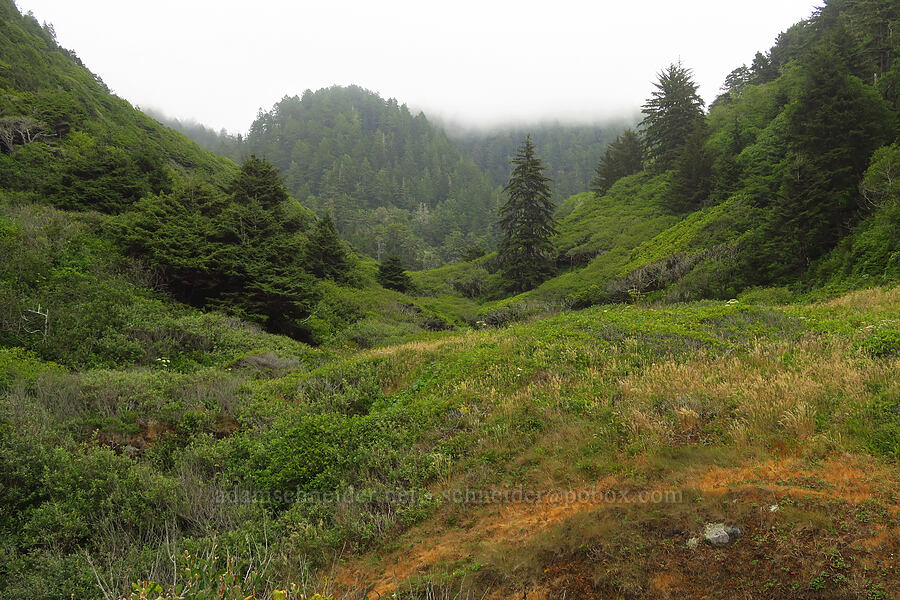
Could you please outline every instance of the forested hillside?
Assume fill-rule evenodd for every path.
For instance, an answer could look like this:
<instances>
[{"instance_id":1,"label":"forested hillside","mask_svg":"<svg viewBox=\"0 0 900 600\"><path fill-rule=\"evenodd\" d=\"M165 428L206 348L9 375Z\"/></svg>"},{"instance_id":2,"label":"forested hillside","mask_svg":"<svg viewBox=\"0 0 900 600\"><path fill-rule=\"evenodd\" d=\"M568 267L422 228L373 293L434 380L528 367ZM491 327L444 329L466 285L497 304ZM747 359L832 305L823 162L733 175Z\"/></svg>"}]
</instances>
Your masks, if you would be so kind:
<instances>
[{"instance_id":1,"label":"forested hillside","mask_svg":"<svg viewBox=\"0 0 900 600\"><path fill-rule=\"evenodd\" d=\"M556 124L505 127L483 131L449 127L446 135L439 121L431 122L421 113L415 116L404 106L357 87L333 87L282 100L271 110L258 116L247 137L214 131L199 124L155 115L162 122L184 133L202 146L236 161L251 153L270 158L283 172L292 195L320 214L332 213L341 232L359 249L377 258L395 254L410 268L422 269L459 260L469 247L493 248L497 243L496 212L499 202L497 190L505 184L516 147L529 132L544 159L554 198L563 198L588 190L596 164L608 144L627 124L624 120L596 126Z\"/></svg>"},{"instance_id":2,"label":"forested hillside","mask_svg":"<svg viewBox=\"0 0 900 600\"><path fill-rule=\"evenodd\" d=\"M470 246L492 247L497 239L494 224L498 199L498 185L422 113L412 114L407 107L393 99L386 100L362 87L334 87L283 98L270 110L259 114L246 137L215 134L204 127L169 121L207 147L236 158L252 154L266 157L281 170L291 195L320 215L331 214L341 234L359 250L379 260L397 255L408 268L427 268L458 259Z\"/></svg>"},{"instance_id":3,"label":"forested hillside","mask_svg":"<svg viewBox=\"0 0 900 600\"><path fill-rule=\"evenodd\" d=\"M521 125L479 130L449 129L450 136L486 171L497 186L505 184L510 172L510 161L522 140L530 134L540 154L551 182L552 197L558 201L588 190L598 161L611 141L628 126L634 124L625 120L611 120L606 123L595 125L570 125L563 123L545 123L531 126Z\"/></svg>"},{"instance_id":4,"label":"forested hillside","mask_svg":"<svg viewBox=\"0 0 900 600\"><path fill-rule=\"evenodd\" d=\"M511 306L523 307L537 301L576 306L643 298L677 301L705 298L731 298L752 287L778 285L801 291L824 285L836 289L898 280L898 238L896 173L900 159L898 144L898 44L891 32L900 18L900 7L891 1L849 2L835 0L783 33L769 51L758 53L750 65L737 68L726 79L721 94L706 111L689 67L676 62L657 75L656 91L643 107L643 119L635 133L622 134L602 155L593 184L594 194L576 195L558 204L559 234L553 239L558 274L524 295L481 306L482 315L509 314ZM481 278L479 298L490 300L506 295L496 260L454 268L454 282ZM423 289L433 289L442 276L439 271L418 276Z\"/></svg>"},{"instance_id":5,"label":"forested hillside","mask_svg":"<svg viewBox=\"0 0 900 600\"><path fill-rule=\"evenodd\" d=\"M74 53L57 45L52 27L39 25L32 17L20 15L11 0L3 0L0 4L0 188L47 200L60 207L114 212L123 209L146 194L171 190L175 180L187 173L214 183L224 183L233 173L234 163L199 148L182 135L161 126L123 100L111 95L101 79L86 69Z\"/></svg>"},{"instance_id":6,"label":"forested hillside","mask_svg":"<svg viewBox=\"0 0 900 600\"><path fill-rule=\"evenodd\" d=\"M1 1L0 72L0 225L6 260L0 268L0 338L4 343L36 350L45 358L66 361L83 350L93 357L84 364L123 365L141 355L140 361L153 360L156 350L138 348L146 336L188 335L149 331L185 310L174 299L203 310L217 310L312 344L347 336L366 343L448 324L416 307L409 316L393 308L396 297L376 284L374 261L356 258L330 227L288 194L281 174L269 162L250 156L240 166L201 148L181 134L163 126L116 96L69 51L57 46L52 28L18 12L10 0ZM23 317L50 313L56 326L37 336L25 332ZM102 352L84 344L106 346ZM378 331L362 333L367 324Z\"/></svg>"}]
</instances>

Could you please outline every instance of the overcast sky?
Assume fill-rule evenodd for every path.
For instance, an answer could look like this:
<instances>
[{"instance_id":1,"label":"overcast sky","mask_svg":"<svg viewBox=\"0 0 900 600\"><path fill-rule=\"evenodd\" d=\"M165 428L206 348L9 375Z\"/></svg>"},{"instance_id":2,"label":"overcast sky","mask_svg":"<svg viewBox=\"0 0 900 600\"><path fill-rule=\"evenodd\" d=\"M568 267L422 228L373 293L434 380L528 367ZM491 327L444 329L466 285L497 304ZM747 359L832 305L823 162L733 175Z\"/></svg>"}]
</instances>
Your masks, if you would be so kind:
<instances>
[{"instance_id":1,"label":"overcast sky","mask_svg":"<svg viewBox=\"0 0 900 600\"><path fill-rule=\"evenodd\" d=\"M260 107L267 109L282 97L332 85L358 84L432 115L476 126L513 121L562 120L589 121L635 113L650 91L657 71L677 59L693 69L707 103L713 100L727 73L772 45L777 34L811 13L820 2L809 0L615 0L551 1L509 0L458 0L438 3L425 0L278 0L16 0L20 9L54 25L61 45L71 49L119 95L140 106L153 107L178 118L193 118L215 128L246 132Z\"/></svg>"}]
</instances>

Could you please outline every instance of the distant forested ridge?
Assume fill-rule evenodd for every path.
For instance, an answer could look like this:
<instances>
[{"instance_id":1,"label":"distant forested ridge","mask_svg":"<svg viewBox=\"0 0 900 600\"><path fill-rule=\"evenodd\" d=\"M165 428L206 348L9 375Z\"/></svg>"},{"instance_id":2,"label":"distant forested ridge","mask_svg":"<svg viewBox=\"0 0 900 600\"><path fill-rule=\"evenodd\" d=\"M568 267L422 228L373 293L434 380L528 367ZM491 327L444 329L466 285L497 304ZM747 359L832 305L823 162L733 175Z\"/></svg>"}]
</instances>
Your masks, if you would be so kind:
<instances>
[{"instance_id":1,"label":"distant forested ridge","mask_svg":"<svg viewBox=\"0 0 900 600\"><path fill-rule=\"evenodd\" d=\"M286 97L268 111L261 111L246 136L217 132L198 123L156 116L164 123L184 133L203 147L238 161L250 153L265 157L281 169L292 195L319 214L331 213L342 236L359 250L380 259L394 254L410 267L420 269L458 260L472 247L495 247L499 239L495 224L502 188L509 174L510 160L522 138L529 132L545 160L554 197L561 198L587 190L597 161L610 141L628 124L624 121L602 126L543 124L528 128L516 126L482 131L464 131L450 126L447 130L421 113L414 114L404 105L356 86L307 91L300 97Z\"/></svg>"},{"instance_id":2,"label":"distant forested ridge","mask_svg":"<svg viewBox=\"0 0 900 600\"><path fill-rule=\"evenodd\" d=\"M379 259L397 255L410 268L426 268L457 260L470 246L494 246L498 235L494 227L500 189L472 159L421 113L413 114L405 105L356 86L334 87L283 98L270 111L260 111L245 137L216 133L198 124L166 121L208 148L236 159L251 154L267 158L281 170L290 194L319 215L331 214L341 235L357 249Z\"/></svg>"},{"instance_id":3,"label":"distant forested ridge","mask_svg":"<svg viewBox=\"0 0 900 600\"><path fill-rule=\"evenodd\" d=\"M504 185L510 173L510 162L523 138L530 135L543 160L550 183L552 196L559 200L588 190L598 161L611 141L633 122L623 119L595 125L573 125L561 123L544 123L532 126L517 125L478 130L448 129L449 134L475 161L479 166L487 171L495 185Z\"/></svg>"}]
</instances>

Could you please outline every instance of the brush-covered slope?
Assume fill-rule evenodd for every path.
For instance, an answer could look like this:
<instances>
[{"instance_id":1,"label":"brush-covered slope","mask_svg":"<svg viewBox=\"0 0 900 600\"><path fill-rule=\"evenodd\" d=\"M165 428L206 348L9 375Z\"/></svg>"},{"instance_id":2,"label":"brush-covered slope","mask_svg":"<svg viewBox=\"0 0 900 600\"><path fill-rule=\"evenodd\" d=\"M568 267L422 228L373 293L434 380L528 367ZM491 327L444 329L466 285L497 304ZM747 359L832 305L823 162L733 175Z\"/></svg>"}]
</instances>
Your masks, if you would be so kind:
<instances>
[{"instance_id":1,"label":"brush-covered slope","mask_svg":"<svg viewBox=\"0 0 900 600\"><path fill-rule=\"evenodd\" d=\"M375 264L354 256L338 239L332 239L333 260L342 265L330 280L318 267L309 247L316 245L316 219L308 209L287 195L278 172L262 160L248 160L240 167L199 147L180 134L159 124L117 97L70 52L57 46L50 26L41 27L31 16L19 14L12 2L2 0L0 29L0 204L3 222L0 240L6 250L0 292L4 325L0 337L4 344L36 349L43 341L22 333L22 317L40 308L52 316L46 345L38 349L41 356L79 366L139 364L170 354L172 340L155 325L185 312L172 298L201 309L221 311L272 331L319 344L370 345L452 325L399 294L382 289L375 281ZM154 336L167 339L156 349Z\"/></svg>"},{"instance_id":2,"label":"brush-covered slope","mask_svg":"<svg viewBox=\"0 0 900 600\"><path fill-rule=\"evenodd\" d=\"M898 427L898 290L876 289L818 303L781 306L710 302L661 307L610 305L499 329L437 334L428 340L336 357L296 354L289 340L270 338L273 351L246 355L226 346L202 368L161 361L143 368L73 372L18 351L0 353L0 459L4 479L0 573L5 597L56 598L127 594L131 582L155 579L161 587L142 586L149 598L157 590L199 599L225 577L231 593L278 599L275 589L344 597L425 597L446 593L498 598L595 596L663 598L670 594L736 599L763 592L786 598L842 598L861 590L877 598L897 595ZM712 521L740 527L742 538L724 548L688 545Z\"/></svg>"},{"instance_id":3,"label":"brush-covered slope","mask_svg":"<svg viewBox=\"0 0 900 600\"><path fill-rule=\"evenodd\" d=\"M829 2L809 20L792 27L742 81L716 100L706 120L710 133L703 152L712 158L706 181L707 205L639 247L609 289L626 288L675 300L700 297L732 297L749 286L779 284L816 284L829 272L832 280L842 274L861 282L860 274L878 275L872 282L895 280L890 264L894 246L889 234L896 221L897 192L886 175L897 167L897 149L889 147L898 135L896 103L897 50L881 34L883 29L900 25L900 12L895 3L857 3Z\"/></svg>"},{"instance_id":4,"label":"brush-covered slope","mask_svg":"<svg viewBox=\"0 0 900 600\"><path fill-rule=\"evenodd\" d=\"M114 212L119 211L144 195L169 190L177 179L187 174L215 183L224 183L234 172L233 163L200 148L182 135L162 126L110 92L100 79L86 68L74 53L58 46L51 27L42 27L32 16L20 14L11 0L1 0L0 5L0 189L21 192L60 207Z\"/></svg>"}]
</instances>

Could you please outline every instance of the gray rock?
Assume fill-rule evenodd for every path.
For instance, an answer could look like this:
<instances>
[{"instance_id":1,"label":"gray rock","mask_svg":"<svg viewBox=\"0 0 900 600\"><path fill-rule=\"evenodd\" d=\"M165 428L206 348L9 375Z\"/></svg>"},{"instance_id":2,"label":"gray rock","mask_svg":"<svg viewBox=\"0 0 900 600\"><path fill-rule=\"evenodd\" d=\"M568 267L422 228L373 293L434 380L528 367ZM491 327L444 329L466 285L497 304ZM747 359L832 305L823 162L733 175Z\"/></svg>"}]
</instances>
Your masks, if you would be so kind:
<instances>
[{"instance_id":1,"label":"gray rock","mask_svg":"<svg viewBox=\"0 0 900 600\"><path fill-rule=\"evenodd\" d=\"M691 550L694 550L698 548L700 540L698 537L691 537L687 542L687 548Z\"/></svg>"},{"instance_id":2,"label":"gray rock","mask_svg":"<svg viewBox=\"0 0 900 600\"><path fill-rule=\"evenodd\" d=\"M706 541L715 546L725 546L737 540L741 535L741 531L738 527L727 526L723 523L707 523L704 529L703 536Z\"/></svg>"}]
</instances>

